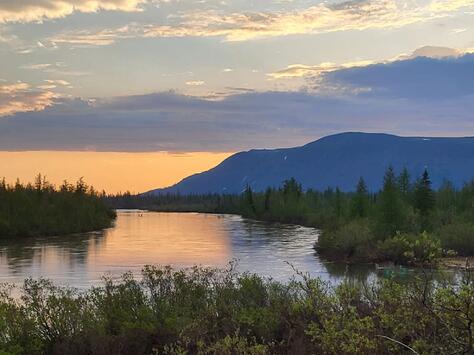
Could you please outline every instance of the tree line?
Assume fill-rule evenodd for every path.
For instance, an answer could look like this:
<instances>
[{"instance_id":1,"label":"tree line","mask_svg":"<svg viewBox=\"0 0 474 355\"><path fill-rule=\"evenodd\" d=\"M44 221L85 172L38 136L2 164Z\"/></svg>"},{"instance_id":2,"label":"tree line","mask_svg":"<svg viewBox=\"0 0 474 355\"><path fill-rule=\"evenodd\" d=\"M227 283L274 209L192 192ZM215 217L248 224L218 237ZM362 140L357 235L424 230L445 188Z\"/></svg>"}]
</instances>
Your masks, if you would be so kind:
<instances>
[{"instance_id":1,"label":"tree line","mask_svg":"<svg viewBox=\"0 0 474 355\"><path fill-rule=\"evenodd\" d=\"M239 214L245 217L268 221L299 224L316 227L322 230L316 245L317 250L328 258L351 261L393 261L399 263L431 263L440 257L457 255L464 256L474 255L474 181L467 183L461 188L456 188L449 181L445 181L439 189L433 190L428 169L413 179L406 168L397 174L392 167L388 167L383 177L383 185L380 191L369 191L363 178L360 178L352 192L344 192L337 188L329 188L324 191L304 190L301 184L293 178L287 180L278 188L269 188L262 192L255 192L249 184L240 195L209 194L205 195L187 195L171 194L154 196L150 195L129 195L109 196L106 201L113 207L131 207L162 211L190 211Z\"/></svg>"},{"instance_id":2,"label":"tree line","mask_svg":"<svg viewBox=\"0 0 474 355\"><path fill-rule=\"evenodd\" d=\"M57 188L47 181L45 177L38 175L33 183L23 184L18 180L13 184L7 184L4 178L0 183L0 237L29 237L59 235L99 230L110 226L115 217L115 212L105 204L102 198L106 193L100 194L86 184L81 177L74 185L64 181L62 185Z\"/></svg>"}]
</instances>

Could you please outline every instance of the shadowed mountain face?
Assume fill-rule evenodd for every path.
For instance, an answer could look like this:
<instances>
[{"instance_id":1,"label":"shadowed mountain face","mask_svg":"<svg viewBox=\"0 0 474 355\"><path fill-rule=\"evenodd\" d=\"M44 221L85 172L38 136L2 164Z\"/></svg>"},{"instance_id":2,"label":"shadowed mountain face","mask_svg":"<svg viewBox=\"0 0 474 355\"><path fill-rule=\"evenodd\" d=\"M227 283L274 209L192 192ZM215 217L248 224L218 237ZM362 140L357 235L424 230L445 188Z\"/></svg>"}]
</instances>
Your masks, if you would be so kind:
<instances>
[{"instance_id":1,"label":"shadowed mountain face","mask_svg":"<svg viewBox=\"0 0 474 355\"><path fill-rule=\"evenodd\" d=\"M312 188L320 190L329 187L338 187L345 191L353 190L358 180L362 175L371 191L381 188L384 172L390 164L398 172L406 165L413 179L421 174L425 166L429 170L434 187L438 187L446 178L459 187L474 178L474 137L460 138L439 138L405 137L383 134L353 133L343 133L326 137L301 147L270 150L253 150L235 154L211 170L185 178L177 184L168 188L154 190L149 193L168 193L194 194L203 193L240 193L248 183L255 191L261 191L270 186L279 187L284 180L293 177L303 184L304 189Z\"/></svg>"}]
</instances>

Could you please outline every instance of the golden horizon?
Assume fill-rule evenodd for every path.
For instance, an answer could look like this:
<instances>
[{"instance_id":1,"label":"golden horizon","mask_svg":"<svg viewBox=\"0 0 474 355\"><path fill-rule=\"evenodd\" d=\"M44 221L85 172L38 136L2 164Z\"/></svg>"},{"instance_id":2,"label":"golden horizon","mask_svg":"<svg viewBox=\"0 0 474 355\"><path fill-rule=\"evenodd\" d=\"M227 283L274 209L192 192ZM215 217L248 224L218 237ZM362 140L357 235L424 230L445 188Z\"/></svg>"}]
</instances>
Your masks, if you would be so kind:
<instances>
[{"instance_id":1,"label":"golden horizon","mask_svg":"<svg viewBox=\"0 0 474 355\"><path fill-rule=\"evenodd\" d=\"M0 151L0 166L5 167L0 172L0 178L5 178L8 183L13 183L18 179L24 183L32 182L38 174L45 176L48 181L55 185L61 184L64 180L74 182L83 177L87 184L100 191L104 190L108 193L115 193L126 192L137 193L173 185L189 175L209 170L234 153L230 152L186 152L182 153L164 152L108 152L86 151Z\"/></svg>"}]
</instances>

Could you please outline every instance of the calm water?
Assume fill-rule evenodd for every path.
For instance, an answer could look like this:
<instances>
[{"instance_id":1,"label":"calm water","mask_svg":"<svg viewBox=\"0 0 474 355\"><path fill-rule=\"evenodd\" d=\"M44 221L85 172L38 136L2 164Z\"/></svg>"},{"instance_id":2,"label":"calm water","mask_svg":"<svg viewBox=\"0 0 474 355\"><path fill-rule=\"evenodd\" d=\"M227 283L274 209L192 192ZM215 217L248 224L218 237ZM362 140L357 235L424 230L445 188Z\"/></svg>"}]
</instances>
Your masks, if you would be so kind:
<instances>
[{"instance_id":1,"label":"calm water","mask_svg":"<svg viewBox=\"0 0 474 355\"><path fill-rule=\"evenodd\" d=\"M117 277L128 270L138 274L144 265L151 264L172 265L176 267L184 267L196 265L225 267L232 260L237 260L239 270L254 272L283 281L287 280L295 273L289 263L298 270L336 282L344 276L351 276L361 279L373 277L374 273L370 266L359 266L348 269L345 265L323 262L314 252L313 245L318 235L318 230L299 226L273 224L243 219L237 216L225 215L144 212L136 211L119 211L115 227L105 231L80 235L39 239L11 240L0 240L0 282L20 284L27 277L51 279L57 283L82 288L99 283L102 275L106 274Z\"/></svg>"}]
</instances>

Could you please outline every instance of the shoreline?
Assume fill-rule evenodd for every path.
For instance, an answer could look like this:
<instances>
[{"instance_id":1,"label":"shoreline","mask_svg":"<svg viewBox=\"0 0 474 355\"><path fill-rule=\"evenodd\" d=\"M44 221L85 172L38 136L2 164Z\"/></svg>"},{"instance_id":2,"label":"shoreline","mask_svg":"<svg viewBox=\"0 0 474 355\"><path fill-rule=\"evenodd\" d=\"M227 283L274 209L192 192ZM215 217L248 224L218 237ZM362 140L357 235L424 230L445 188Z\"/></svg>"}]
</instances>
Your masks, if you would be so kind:
<instances>
[{"instance_id":1,"label":"shoreline","mask_svg":"<svg viewBox=\"0 0 474 355\"><path fill-rule=\"evenodd\" d=\"M313 245L313 249L318 256L328 263L343 263L349 265L372 265L377 269L378 265L382 269L389 269L399 266L416 268L420 269L427 268L442 270L456 270L460 271L467 270L474 270L474 256L467 257L459 256L439 258L436 263L432 264L417 265L403 264L396 264L391 261L383 260L357 260L353 261L346 259L331 258L318 251L317 246L317 238ZM277 221L269 219L250 218L237 213L209 211L199 211L185 210L187 211L168 210L144 209L143 211L163 213L195 213L217 215L228 215L237 216L245 219L249 219L254 221L278 224L287 225L299 226L307 228L312 228L321 233L322 229L311 225L307 225L299 223L292 223ZM466 269L466 259L468 267Z\"/></svg>"}]
</instances>

